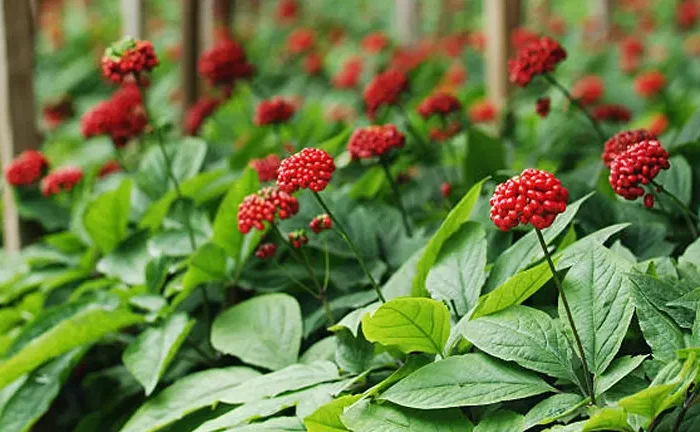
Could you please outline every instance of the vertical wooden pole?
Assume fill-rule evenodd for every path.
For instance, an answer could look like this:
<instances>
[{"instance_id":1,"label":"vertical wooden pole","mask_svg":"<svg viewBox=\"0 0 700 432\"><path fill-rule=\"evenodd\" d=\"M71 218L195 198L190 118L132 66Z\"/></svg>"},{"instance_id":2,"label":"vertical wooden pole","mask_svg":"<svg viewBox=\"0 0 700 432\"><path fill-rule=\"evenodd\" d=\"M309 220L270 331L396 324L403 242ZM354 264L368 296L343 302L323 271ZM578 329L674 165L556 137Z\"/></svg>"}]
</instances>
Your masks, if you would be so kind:
<instances>
[{"instance_id":1,"label":"vertical wooden pole","mask_svg":"<svg viewBox=\"0 0 700 432\"><path fill-rule=\"evenodd\" d=\"M213 46L215 41L216 27L215 6L217 2L216 0L200 0L199 21L199 53L203 52Z\"/></svg>"},{"instance_id":2,"label":"vertical wooden pole","mask_svg":"<svg viewBox=\"0 0 700 432\"><path fill-rule=\"evenodd\" d=\"M512 56L510 39L513 30L519 26L521 10L520 0L489 0L483 3L485 8L486 50L486 67L487 93L489 99L500 112L505 107L509 93L510 88L508 68L508 60Z\"/></svg>"},{"instance_id":3,"label":"vertical wooden pole","mask_svg":"<svg viewBox=\"0 0 700 432\"><path fill-rule=\"evenodd\" d=\"M36 125L33 80L34 51L32 33L32 12L29 2L12 0L2 0L0 12L0 144L3 172L16 155L27 149L37 149L40 141ZM20 223L11 187L5 183L3 187L3 233L5 250L9 252L18 251L29 236Z\"/></svg>"},{"instance_id":4,"label":"vertical wooden pole","mask_svg":"<svg viewBox=\"0 0 700 432\"><path fill-rule=\"evenodd\" d=\"M199 91L197 73L197 66L199 54L200 40L200 0L182 0L182 19L181 23L182 29L182 59L181 66L183 97L183 116L187 111L198 99Z\"/></svg>"},{"instance_id":5,"label":"vertical wooden pole","mask_svg":"<svg viewBox=\"0 0 700 432\"><path fill-rule=\"evenodd\" d=\"M420 25L419 3L418 0L395 0L394 25L398 39L402 44L409 45L414 43L419 39Z\"/></svg>"},{"instance_id":6,"label":"vertical wooden pole","mask_svg":"<svg viewBox=\"0 0 700 432\"><path fill-rule=\"evenodd\" d=\"M594 4L596 21L597 37L598 41L608 41L611 35L611 26L612 28L614 1L612 0L593 0Z\"/></svg>"},{"instance_id":7,"label":"vertical wooden pole","mask_svg":"<svg viewBox=\"0 0 700 432\"><path fill-rule=\"evenodd\" d=\"M121 0L122 30L122 36L130 36L139 39L143 39L145 36L145 25L144 0Z\"/></svg>"}]
</instances>

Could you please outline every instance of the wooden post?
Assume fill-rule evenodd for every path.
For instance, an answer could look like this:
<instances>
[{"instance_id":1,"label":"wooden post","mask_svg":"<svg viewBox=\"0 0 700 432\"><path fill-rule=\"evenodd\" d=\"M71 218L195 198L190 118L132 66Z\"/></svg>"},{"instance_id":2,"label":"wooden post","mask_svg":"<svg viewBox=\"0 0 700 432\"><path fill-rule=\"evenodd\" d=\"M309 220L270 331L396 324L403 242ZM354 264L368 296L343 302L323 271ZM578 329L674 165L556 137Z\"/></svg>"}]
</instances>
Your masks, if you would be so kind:
<instances>
[{"instance_id":1,"label":"wooden post","mask_svg":"<svg viewBox=\"0 0 700 432\"><path fill-rule=\"evenodd\" d=\"M34 50L32 35L32 12L29 2L12 0L3 0L0 9L0 72L0 145L3 170L11 163L15 156L25 150L38 148L39 138L36 124L33 79ZM3 187L3 233L5 250L9 252L17 252L30 236L20 223L11 187L5 183Z\"/></svg>"},{"instance_id":2,"label":"wooden post","mask_svg":"<svg viewBox=\"0 0 700 432\"><path fill-rule=\"evenodd\" d=\"M594 0L595 15L596 19L597 40L602 41L606 41L610 39L613 17L613 10L614 4L613 0Z\"/></svg>"},{"instance_id":3,"label":"wooden post","mask_svg":"<svg viewBox=\"0 0 700 432\"><path fill-rule=\"evenodd\" d=\"M488 98L500 112L505 107L509 93L510 88L508 68L508 60L512 55L510 39L513 30L519 26L521 13L520 0L489 0L484 3L485 10L486 48L486 69L487 91Z\"/></svg>"},{"instance_id":4,"label":"wooden post","mask_svg":"<svg viewBox=\"0 0 700 432\"><path fill-rule=\"evenodd\" d=\"M418 0L395 0L394 25L398 39L400 42L406 45L410 45L414 43L418 40L420 31L420 24L419 4Z\"/></svg>"},{"instance_id":5,"label":"wooden post","mask_svg":"<svg viewBox=\"0 0 700 432\"><path fill-rule=\"evenodd\" d=\"M183 116L192 105L198 100L199 90L198 85L197 68L200 44L200 0L183 0L182 5L182 60L181 64L183 99Z\"/></svg>"},{"instance_id":6,"label":"wooden post","mask_svg":"<svg viewBox=\"0 0 700 432\"><path fill-rule=\"evenodd\" d=\"M130 36L139 39L143 39L145 36L145 27L144 0L121 0L122 30L122 36Z\"/></svg>"}]
</instances>

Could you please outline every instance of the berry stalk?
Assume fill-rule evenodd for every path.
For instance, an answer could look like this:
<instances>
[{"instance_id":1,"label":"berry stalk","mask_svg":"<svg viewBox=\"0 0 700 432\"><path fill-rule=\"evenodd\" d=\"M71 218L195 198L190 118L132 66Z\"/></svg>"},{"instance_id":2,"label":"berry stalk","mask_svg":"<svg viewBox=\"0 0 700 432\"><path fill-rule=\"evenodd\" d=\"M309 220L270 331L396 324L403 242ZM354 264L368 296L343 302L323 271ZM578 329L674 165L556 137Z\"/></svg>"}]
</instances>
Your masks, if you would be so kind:
<instances>
[{"instance_id":1,"label":"berry stalk","mask_svg":"<svg viewBox=\"0 0 700 432\"><path fill-rule=\"evenodd\" d=\"M568 321L578 349L582 364L586 386L592 403L596 406L596 402L592 377L589 370L582 343L574 322L573 317L560 280L543 236L541 230L535 227L536 234L549 266L563 305L565 309Z\"/></svg>"},{"instance_id":2,"label":"berry stalk","mask_svg":"<svg viewBox=\"0 0 700 432\"><path fill-rule=\"evenodd\" d=\"M344 227L329 208L318 193L314 191L313 194L317 201L328 215L330 216L334 223L334 227L342 238L350 248L355 256L363 271L370 281L379 298L382 303L386 303L386 300L379 286L369 271L365 263L355 245L349 237Z\"/></svg>"},{"instance_id":3,"label":"berry stalk","mask_svg":"<svg viewBox=\"0 0 700 432\"><path fill-rule=\"evenodd\" d=\"M571 94L566 87L562 85L550 74L542 74L548 82L559 90L567 99L572 104L580 111L585 115L593 127L596 133L600 139L603 144L606 140L606 137L601 128L598 122L586 108L575 98Z\"/></svg>"},{"instance_id":4,"label":"berry stalk","mask_svg":"<svg viewBox=\"0 0 700 432\"><path fill-rule=\"evenodd\" d=\"M669 191L661 185L656 182L652 179L651 184L653 185L659 190L672 200L675 204L681 208L683 216L685 220L687 225L696 240L699 236L695 223L697 221L697 217L693 213L690 208L686 205L674 194Z\"/></svg>"},{"instance_id":5,"label":"berry stalk","mask_svg":"<svg viewBox=\"0 0 700 432\"><path fill-rule=\"evenodd\" d=\"M398 206L402 216L402 220L406 233L409 237L413 237L412 231L410 225L408 214L402 200L400 191L390 171L389 165L385 158L380 158L380 164L390 184Z\"/></svg>"}]
</instances>

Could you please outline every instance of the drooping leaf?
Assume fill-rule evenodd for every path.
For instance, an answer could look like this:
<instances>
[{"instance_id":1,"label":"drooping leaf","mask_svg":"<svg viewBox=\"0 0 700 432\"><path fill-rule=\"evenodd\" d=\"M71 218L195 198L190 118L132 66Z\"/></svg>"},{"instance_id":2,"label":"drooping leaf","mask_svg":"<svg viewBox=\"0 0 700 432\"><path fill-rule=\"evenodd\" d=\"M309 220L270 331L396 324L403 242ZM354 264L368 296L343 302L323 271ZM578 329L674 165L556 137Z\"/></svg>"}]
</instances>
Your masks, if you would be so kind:
<instances>
[{"instance_id":1,"label":"drooping leaf","mask_svg":"<svg viewBox=\"0 0 700 432\"><path fill-rule=\"evenodd\" d=\"M147 245L148 237L143 231L130 237L118 247L98 261L97 266L97 270L108 276L117 278L130 285L137 285L145 283L145 269L151 258L149 254Z\"/></svg>"},{"instance_id":2,"label":"drooping leaf","mask_svg":"<svg viewBox=\"0 0 700 432\"><path fill-rule=\"evenodd\" d=\"M349 431L341 420L341 415L345 409L359 400L363 396L359 395L347 395L339 398L321 407L312 414L303 420L308 432L345 432Z\"/></svg>"},{"instance_id":3,"label":"drooping leaf","mask_svg":"<svg viewBox=\"0 0 700 432\"><path fill-rule=\"evenodd\" d=\"M584 397L578 394L568 393L558 393L540 402L530 409L524 418L523 425L525 431L537 425L544 425L552 423L581 407Z\"/></svg>"},{"instance_id":4,"label":"drooping leaf","mask_svg":"<svg viewBox=\"0 0 700 432\"><path fill-rule=\"evenodd\" d=\"M143 385L146 395L150 395L180 347L187 337L195 322L194 320L189 320L185 314L177 314L172 316L160 325L146 330L129 345L123 354L123 362L132 375Z\"/></svg>"},{"instance_id":5,"label":"drooping leaf","mask_svg":"<svg viewBox=\"0 0 700 432\"><path fill-rule=\"evenodd\" d=\"M116 248L125 238L127 234L131 199L132 181L127 179L123 181L119 187L111 191L102 194L88 205L83 217L83 224L94 243L102 253L107 254Z\"/></svg>"},{"instance_id":6,"label":"drooping leaf","mask_svg":"<svg viewBox=\"0 0 700 432\"><path fill-rule=\"evenodd\" d=\"M384 304L372 314L365 315L362 319L362 329L367 340L389 346L393 346L405 353L416 352L441 353L449 336L450 326L450 314L444 304L435 300L422 298L397 298Z\"/></svg>"},{"instance_id":7,"label":"drooping leaf","mask_svg":"<svg viewBox=\"0 0 700 432\"><path fill-rule=\"evenodd\" d=\"M626 432L634 432L634 430L627 421L627 414L623 409L611 407L606 407L599 410L592 415L584 425L582 431L586 432L603 431L607 432L611 431Z\"/></svg>"},{"instance_id":8,"label":"drooping leaf","mask_svg":"<svg viewBox=\"0 0 700 432\"><path fill-rule=\"evenodd\" d=\"M211 341L213 347L224 353L237 356L243 361L249 364L273 370L281 369L297 362L302 334L302 322L301 311L295 298L285 294L272 294L253 298L231 308L217 316L212 326Z\"/></svg>"},{"instance_id":9,"label":"drooping leaf","mask_svg":"<svg viewBox=\"0 0 700 432\"><path fill-rule=\"evenodd\" d=\"M603 374L597 377L594 383L595 391L596 395L601 395L606 391L611 388L626 376L628 375L640 366L647 356L645 355L641 355L639 356L627 356L616 358L610 365Z\"/></svg>"},{"instance_id":10,"label":"drooping leaf","mask_svg":"<svg viewBox=\"0 0 700 432\"><path fill-rule=\"evenodd\" d=\"M500 410L491 413L483 418L474 429L474 432L521 432L523 428L524 417L518 413L508 410Z\"/></svg>"},{"instance_id":11,"label":"drooping leaf","mask_svg":"<svg viewBox=\"0 0 700 432\"><path fill-rule=\"evenodd\" d=\"M436 409L453 407L486 405L503 401L514 400L549 392L555 390L536 375L513 365L491 358L484 354L466 354L461 356L454 356L428 365L415 372L386 391L380 398L402 406L420 409Z\"/></svg>"}]
</instances>

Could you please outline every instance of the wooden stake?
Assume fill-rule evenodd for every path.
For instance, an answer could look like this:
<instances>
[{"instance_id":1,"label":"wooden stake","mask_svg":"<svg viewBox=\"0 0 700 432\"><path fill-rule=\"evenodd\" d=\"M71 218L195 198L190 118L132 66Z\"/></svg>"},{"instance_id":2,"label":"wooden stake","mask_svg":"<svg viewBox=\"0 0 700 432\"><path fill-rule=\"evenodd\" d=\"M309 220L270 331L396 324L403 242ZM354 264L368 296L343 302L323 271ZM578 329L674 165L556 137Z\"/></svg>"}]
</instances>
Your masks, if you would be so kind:
<instances>
[{"instance_id":1,"label":"wooden stake","mask_svg":"<svg viewBox=\"0 0 700 432\"><path fill-rule=\"evenodd\" d=\"M596 20L597 24L596 28L598 32L597 40L602 41L610 40L613 17L614 0L593 0L594 4Z\"/></svg>"},{"instance_id":2,"label":"wooden stake","mask_svg":"<svg viewBox=\"0 0 700 432\"><path fill-rule=\"evenodd\" d=\"M0 10L0 144L3 172L16 156L24 150L39 148L39 137L36 124L33 79L34 50L32 35L32 12L29 2L12 0L3 0ZM20 222L12 190L9 185L3 184L3 234L5 251L16 252L31 239L32 233L25 230Z\"/></svg>"},{"instance_id":3,"label":"wooden stake","mask_svg":"<svg viewBox=\"0 0 700 432\"><path fill-rule=\"evenodd\" d=\"M183 116L187 111L198 99L199 91L197 73L197 66L199 54L200 42L200 0L183 0L182 6L182 61L181 65L182 69L183 109Z\"/></svg>"},{"instance_id":4,"label":"wooden stake","mask_svg":"<svg viewBox=\"0 0 700 432\"><path fill-rule=\"evenodd\" d=\"M400 42L406 45L410 45L416 42L420 35L420 25L419 2L416 0L395 0L394 26L396 30L398 39Z\"/></svg>"},{"instance_id":5,"label":"wooden stake","mask_svg":"<svg viewBox=\"0 0 700 432\"><path fill-rule=\"evenodd\" d=\"M485 8L486 50L486 74L488 99L493 103L500 113L505 108L510 89L508 66L508 61L512 54L510 41L512 32L520 23L521 5L520 0L490 0L483 3Z\"/></svg>"},{"instance_id":6,"label":"wooden stake","mask_svg":"<svg viewBox=\"0 0 700 432\"><path fill-rule=\"evenodd\" d=\"M137 39L143 39L145 36L145 25L144 0L121 0L122 28L122 36L130 36Z\"/></svg>"}]
</instances>

